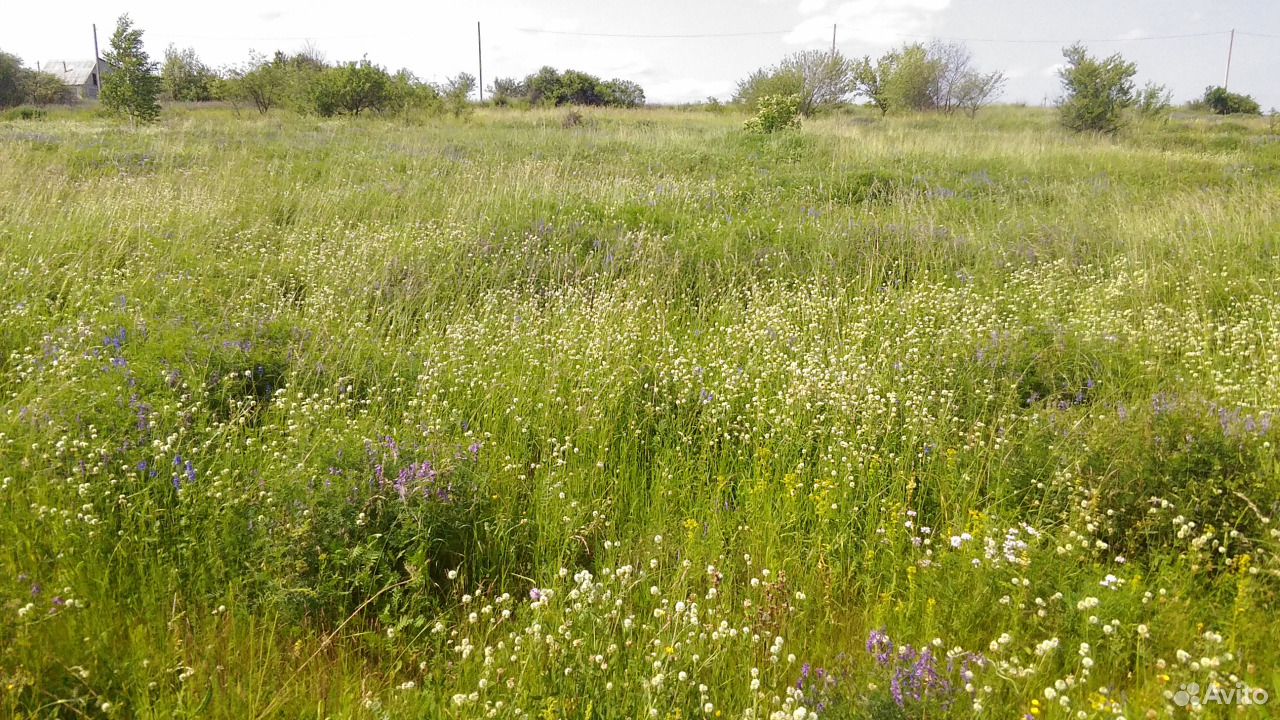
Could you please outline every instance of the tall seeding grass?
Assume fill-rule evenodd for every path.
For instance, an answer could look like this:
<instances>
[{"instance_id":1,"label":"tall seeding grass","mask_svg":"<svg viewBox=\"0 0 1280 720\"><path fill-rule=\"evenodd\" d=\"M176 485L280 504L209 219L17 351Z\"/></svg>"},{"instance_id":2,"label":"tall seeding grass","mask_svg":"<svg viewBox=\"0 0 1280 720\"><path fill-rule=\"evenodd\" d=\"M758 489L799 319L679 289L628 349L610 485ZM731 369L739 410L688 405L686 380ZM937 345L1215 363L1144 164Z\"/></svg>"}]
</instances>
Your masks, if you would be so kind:
<instances>
[{"instance_id":1,"label":"tall seeding grass","mask_svg":"<svg viewBox=\"0 0 1280 720\"><path fill-rule=\"evenodd\" d=\"M838 115L774 137L746 135L733 114L598 112L568 130L553 112L480 112L467 122L334 121L176 109L158 127L132 131L80 114L0 123L0 715L22 717L968 718L1267 717L1277 704L1230 707L1204 699L1211 688L1256 700L1280 691L1276 611L1280 581L1280 426L1280 144L1263 126L1179 120L1106 139L1064 135L1047 112L1002 109L976 122Z\"/></svg>"}]
</instances>

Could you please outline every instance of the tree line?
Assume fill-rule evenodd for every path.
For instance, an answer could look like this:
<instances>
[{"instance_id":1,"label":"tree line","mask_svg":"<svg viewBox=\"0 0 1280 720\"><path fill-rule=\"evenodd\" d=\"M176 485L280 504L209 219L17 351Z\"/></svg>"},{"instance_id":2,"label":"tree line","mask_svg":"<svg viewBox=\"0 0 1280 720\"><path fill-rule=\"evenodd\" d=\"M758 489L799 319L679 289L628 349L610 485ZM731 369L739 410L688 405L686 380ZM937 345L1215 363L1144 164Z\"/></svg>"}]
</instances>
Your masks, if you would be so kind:
<instances>
[{"instance_id":1,"label":"tree line","mask_svg":"<svg viewBox=\"0 0 1280 720\"><path fill-rule=\"evenodd\" d=\"M330 63L312 46L295 53L253 54L243 63L216 69L202 61L194 48L167 47L162 62L153 61L143 46L142 32L126 14L119 18L104 58L112 70L102 79L102 105L137 122L154 120L159 114L159 100L186 102L220 101L265 113L280 107L324 117L413 110L462 114L471 111L471 96L477 89L476 77L464 71L441 83L426 82L405 68L392 73L368 60ZM641 85L624 79L605 80L585 72L545 67L523 79L497 78L488 90L496 105L583 105L637 107L646 103ZM74 101L74 94L54 75L27 69L18 57L0 51L0 108L24 104L45 105Z\"/></svg>"},{"instance_id":2,"label":"tree line","mask_svg":"<svg viewBox=\"0 0 1280 720\"><path fill-rule=\"evenodd\" d=\"M747 128L766 132L795 126L794 119L861 99L879 109L881 113L912 112L964 113L972 117L999 98L1007 81L1003 72L978 70L970 51L959 42L935 41L931 43L907 43L878 57L851 58L837 51L810 50L794 53L775 65L758 69L738 83L733 100L758 113L747 124ZM1057 102L1062 125L1076 131L1116 132L1129 112L1146 117L1161 117L1171 109L1171 94L1164 86L1149 82L1141 88L1135 87L1136 66L1117 54L1104 58L1092 57L1084 45L1078 43L1063 49L1065 63L1058 73L1064 92ZM1209 87L1203 97L1188 106L1221 114L1260 114L1260 105L1249 96L1232 93L1221 87Z\"/></svg>"},{"instance_id":3,"label":"tree line","mask_svg":"<svg viewBox=\"0 0 1280 720\"><path fill-rule=\"evenodd\" d=\"M126 15L120 17L104 58L112 70L102 80L102 105L135 121L150 121L159 115L159 100L198 102L217 100L267 113L279 107L324 117L415 110L461 114L471 111L470 95L477 89L476 77L464 72L437 84L423 81L406 68L392 73L366 59L330 64L318 50L310 47L295 53L253 54L246 63L215 69L204 63L193 48L167 47L162 63L153 61L142 46L142 33ZM900 112L964 113L972 117L999 98L1007 81L1003 72L979 70L970 51L962 43L937 41L908 43L876 57L852 58L836 51L800 51L769 67L760 68L738 83L733 100L760 114L749 127L764 130L794 127L795 119L862 98L885 114ZM1149 83L1140 89L1133 84L1137 66L1117 54L1104 58L1091 57L1082 43L1063 48L1065 64L1058 74L1065 92L1057 104L1063 125L1074 130L1115 132L1128 113L1157 118L1170 110L1172 97L1164 86ZM544 67L522 79L497 77L488 89L492 104L503 106L573 105L635 107L645 104L644 90L636 82L620 79L605 80L585 72ZM26 68L17 56L0 51L0 108L26 104L44 105L73 101L74 95L56 75ZM1190 106L1220 114L1259 114L1261 110L1254 98L1212 86Z\"/></svg>"}]
</instances>

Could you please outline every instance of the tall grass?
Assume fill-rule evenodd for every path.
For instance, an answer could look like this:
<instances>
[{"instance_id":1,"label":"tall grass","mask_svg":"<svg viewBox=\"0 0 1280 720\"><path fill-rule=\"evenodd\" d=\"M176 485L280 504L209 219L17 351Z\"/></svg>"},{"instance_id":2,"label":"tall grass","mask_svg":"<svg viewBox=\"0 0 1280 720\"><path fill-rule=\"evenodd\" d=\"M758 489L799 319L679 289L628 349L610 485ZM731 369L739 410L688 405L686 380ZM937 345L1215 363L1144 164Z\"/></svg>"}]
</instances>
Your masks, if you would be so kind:
<instances>
[{"instance_id":1,"label":"tall grass","mask_svg":"<svg viewBox=\"0 0 1280 720\"><path fill-rule=\"evenodd\" d=\"M36 717L1082 717L1181 715L1187 685L1276 689L1277 502L1276 397L1280 397L1279 144L1257 127L1176 121L1108 139L1065 135L1039 110L999 109L975 122L837 115L771 138L743 135L734 115L671 111L590 112L572 129L554 112L479 112L468 121L332 120L183 109L156 127L132 132L82 114L0 123L0 713Z\"/></svg>"}]
</instances>

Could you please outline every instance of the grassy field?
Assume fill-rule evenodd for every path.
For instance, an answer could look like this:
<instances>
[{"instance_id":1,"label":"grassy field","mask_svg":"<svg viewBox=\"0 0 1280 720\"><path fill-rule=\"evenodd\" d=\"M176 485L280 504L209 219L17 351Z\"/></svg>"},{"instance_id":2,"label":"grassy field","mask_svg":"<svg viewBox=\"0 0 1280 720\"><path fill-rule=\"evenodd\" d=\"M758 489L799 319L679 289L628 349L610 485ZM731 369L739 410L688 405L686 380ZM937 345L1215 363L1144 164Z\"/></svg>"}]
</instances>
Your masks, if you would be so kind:
<instances>
[{"instance_id":1,"label":"grassy field","mask_svg":"<svg viewBox=\"0 0 1280 720\"><path fill-rule=\"evenodd\" d=\"M147 718L1027 718L1268 717L1278 703L1232 708L1203 699L1208 689L1280 691L1280 453L1280 136L1267 123L1183 118L1105 138L1067 135L1048 110L996 108L976 120L836 115L774 137L744 135L740 115L666 110L587 112L582 126L562 127L563 111L481 111L466 119L336 121L175 108L157 126L134 130L79 112L0 124L0 716Z\"/></svg>"}]
</instances>

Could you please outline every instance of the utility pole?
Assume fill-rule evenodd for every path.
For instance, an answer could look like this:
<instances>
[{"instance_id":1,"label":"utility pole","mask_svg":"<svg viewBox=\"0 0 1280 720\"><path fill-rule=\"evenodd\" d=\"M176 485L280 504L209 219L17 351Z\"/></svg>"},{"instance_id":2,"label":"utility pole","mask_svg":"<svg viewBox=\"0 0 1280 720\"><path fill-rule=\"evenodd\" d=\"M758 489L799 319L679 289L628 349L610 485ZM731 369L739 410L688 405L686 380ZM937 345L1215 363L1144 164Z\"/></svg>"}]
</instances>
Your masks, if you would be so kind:
<instances>
[{"instance_id":1,"label":"utility pole","mask_svg":"<svg viewBox=\"0 0 1280 720\"><path fill-rule=\"evenodd\" d=\"M101 77L102 63L100 58L98 40L96 28L96 23L92 24L93 32L95 55L95 65L93 74L95 90L101 91Z\"/></svg>"},{"instance_id":2,"label":"utility pole","mask_svg":"<svg viewBox=\"0 0 1280 720\"><path fill-rule=\"evenodd\" d=\"M484 90L483 81L483 66L482 55L481 26L480 21L477 21L477 40L478 62L478 83L479 101L483 104L483 94Z\"/></svg>"},{"instance_id":3,"label":"utility pole","mask_svg":"<svg viewBox=\"0 0 1280 720\"><path fill-rule=\"evenodd\" d=\"M1235 31L1234 27L1231 31L1226 69L1226 76L1224 80L1224 91L1229 88L1230 69L1233 49Z\"/></svg>"},{"instance_id":4,"label":"utility pole","mask_svg":"<svg viewBox=\"0 0 1280 720\"><path fill-rule=\"evenodd\" d=\"M833 24L832 36L832 40L831 51L833 55L836 53L836 35L837 25Z\"/></svg>"}]
</instances>

